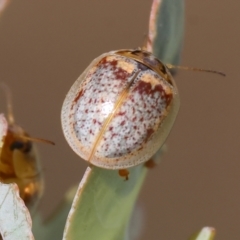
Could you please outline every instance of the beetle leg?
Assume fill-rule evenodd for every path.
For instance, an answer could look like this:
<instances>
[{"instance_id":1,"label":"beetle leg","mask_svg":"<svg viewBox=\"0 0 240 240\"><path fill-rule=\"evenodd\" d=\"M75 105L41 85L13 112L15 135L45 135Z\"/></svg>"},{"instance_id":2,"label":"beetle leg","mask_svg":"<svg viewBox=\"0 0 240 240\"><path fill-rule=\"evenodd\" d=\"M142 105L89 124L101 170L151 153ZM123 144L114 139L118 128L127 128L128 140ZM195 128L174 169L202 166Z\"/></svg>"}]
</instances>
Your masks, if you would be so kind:
<instances>
[{"instance_id":1,"label":"beetle leg","mask_svg":"<svg viewBox=\"0 0 240 240\"><path fill-rule=\"evenodd\" d=\"M120 176L124 178L125 178L126 182L129 178L129 174L130 174L128 170L126 169L121 169L118 171L119 175Z\"/></svg>"}]
</instances>

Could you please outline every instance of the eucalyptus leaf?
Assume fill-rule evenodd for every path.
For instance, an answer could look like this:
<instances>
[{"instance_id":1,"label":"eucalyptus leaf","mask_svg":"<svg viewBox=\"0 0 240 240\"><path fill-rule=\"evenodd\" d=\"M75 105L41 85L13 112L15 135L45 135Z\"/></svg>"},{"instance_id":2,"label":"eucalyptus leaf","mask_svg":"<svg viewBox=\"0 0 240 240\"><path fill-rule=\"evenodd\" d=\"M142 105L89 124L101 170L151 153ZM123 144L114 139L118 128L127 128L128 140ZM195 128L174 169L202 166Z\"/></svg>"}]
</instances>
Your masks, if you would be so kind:
<instances>
[{"instance_id":1,"label":"eucalyptus leaf","mask_svg":"<svg viewBox=\"0 0 240 240\"><path fill-rule=\"evenodd\" d=\"M15 183L11 184L6 184L0 183L0 197L1 195L0 204L0 232L4 240L34 240L31 229L32 223L30 215L28 210L23 201L20 197L18 188Z\"/></svg>"},{"instance_id":2,"label":"eucalyptus leaf","mask_svg":"<svg viewBox=\"0 0 240 240\"><path fill-rule=\"evenodd\" d=\"M36 240L45 240L62 239L63 233L64 228L68 214L71 208L72 202L74 198L74 196L77 190L77 186L74 186L67 191L63 200L62 201L52 214L49 216L47 220L43 222L41 216L39 212L36 212L33 217L33 232Z\"/></svg>"},{"instance_id":3,"label":"eucalyptus leaf","mask_svg":"<svg viewBox=\"0 0 240 240\"><path fill-rule=\"evenodd\" d=\"M152 51L156 57L160 59L165 63L169 63L175 65L179 64L182 45L183 44L184 22L184 0L154 0L153 3L150 17L149 30L149 34L148 36L149 40L147 46L148 51Z\"/></svg>"},{"instance_id":4,"label":"eucalyptus leaf","mask_svg":"<svg viewBox=\"0 0 240 240\"><path fill-rule=\"evenodd\" d=\"M129 179L127 181L119 176L117 171L103 169L96 167L88 167L80 184L71 209L65 229L63 240L78 239L108 239L121 240L125 239L127 226L131 215L134 204L141 186L146 174L147 170L142 164L138 166L130 169Z\"/></svg>"},{"instance_id":5,"label":"eucalyptus leaf","mask_svg":"<svg viewBox=\"0 0 240 240\"><path fill-rule=\"evenodd\" d=\"M190 239L191 240L214 240L215 234L215 229L211 227L203 227L201 231L193 235Z\"/></svg>"}]
</instances>

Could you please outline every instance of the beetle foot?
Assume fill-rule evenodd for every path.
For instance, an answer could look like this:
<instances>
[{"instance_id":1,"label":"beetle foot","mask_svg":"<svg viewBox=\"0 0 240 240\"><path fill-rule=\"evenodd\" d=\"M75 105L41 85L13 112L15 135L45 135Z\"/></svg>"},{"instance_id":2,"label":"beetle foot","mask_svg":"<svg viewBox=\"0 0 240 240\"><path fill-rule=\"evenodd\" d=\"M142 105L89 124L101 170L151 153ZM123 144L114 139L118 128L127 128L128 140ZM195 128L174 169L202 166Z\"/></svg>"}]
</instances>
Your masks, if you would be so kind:
<instances>
[{"instance_id":1,"label":"beetle foot","mask_svg":"<svg viewBox=\"0 0 240 240\"><path fill-rule=\"evenodd\" d=\"M149 159L146 163L145 161L145 165L144 163L145 167L150 168L148 169L152 169L156 167L157 165L155 161L151 158L152 159Z\"/></svg>"},{"instance_id":2,"label":"beetle foot","mask_svg":"<svg viewBox=\"0 0 240 240\"><path fill-rule=\"evenodd\" d=\"M129 178L129 174L130 174L128 170L126 169L121 169L118 171L119 175L120 176L126 179L125 180L126 182Z\"/></svg>"}]
</instances>

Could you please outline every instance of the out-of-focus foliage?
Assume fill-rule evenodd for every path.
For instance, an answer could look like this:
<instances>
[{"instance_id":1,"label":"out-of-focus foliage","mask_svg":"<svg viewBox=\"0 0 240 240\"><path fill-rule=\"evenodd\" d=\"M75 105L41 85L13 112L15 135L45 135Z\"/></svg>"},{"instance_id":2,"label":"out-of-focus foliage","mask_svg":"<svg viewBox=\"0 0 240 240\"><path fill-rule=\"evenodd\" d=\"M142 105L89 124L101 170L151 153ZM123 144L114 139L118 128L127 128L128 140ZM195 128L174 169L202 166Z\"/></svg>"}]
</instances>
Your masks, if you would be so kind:
<instances>
[{"instance_id":1,"label":"out-of-focus foliage","mask_svg":"<svg viewBox=\"0 0 240 240\"><path fill-rule=\"evenodd\" d=\"M189 239L191 240L214 240L215 236L215 229L211 227L204 227L202 230L195 234Z\"/></svg>"},{"instance_id":2,"label":"out-of-focus foliage","mask_svg":"<svg viewBox=\"0 0 240 240\"><path fill-rule=\"evenodd\" d=\"M0 17L2 13L3 13L10 1L11 0L0 0Z\"/></svg>"},{"instance_id":3,"label":"out-of-focus foliage","mask_svg":"<svg viewBox=\"0 0 240 240\"><path fill-rule=\"evenodd\" d=\"M149 30L147 46L147 50L154 53L154 55L165 63L169 63L174 65L178 65L180 61L181 50L183 42L184 30L184 0L154 0L152 6L149 25Z\"/></svg>"}]
</instances>

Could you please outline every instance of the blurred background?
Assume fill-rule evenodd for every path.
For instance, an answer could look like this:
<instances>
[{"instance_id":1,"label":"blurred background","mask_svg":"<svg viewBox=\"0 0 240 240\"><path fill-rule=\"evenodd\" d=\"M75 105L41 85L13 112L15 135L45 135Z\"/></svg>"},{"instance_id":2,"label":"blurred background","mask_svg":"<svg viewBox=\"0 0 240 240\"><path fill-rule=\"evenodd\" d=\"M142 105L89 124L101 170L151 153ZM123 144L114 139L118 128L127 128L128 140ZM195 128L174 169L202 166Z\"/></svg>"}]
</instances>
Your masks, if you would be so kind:
<instances>
[{"instance_id":1,"label":"blurred background","mask_svg":"<svg viewBox=\"0 0 240 240\"><path fill-rule=\"evenodd\" d=\"M240 4L236 1L229 2L225 0L213 1L186 0L186 13L185 40L182 55L182 65L220 70L227 74L226 78L217 75L180 70L175 78L180 92L181 106L177 120L167 141L168 150L159 166L149 172L138 200L138 205L143 211L144 221L140 240L149 239L184 240L192 233L206 225L217 228L217 240L233 239L240 239L240 170L239 151L240 135L239 130L240 110L239 77L240 35L239 31L240 15ZM54 210L68 188L80 181L87 166L86 162L79 160L67 144L62 133L60 121L60 113L63 100L71 85L94 58L103 53L111 50L141 46L148 28L148 22L151 0L133 0L129 1L115 0L94 1L78 0L67 1L57 0L46 0L36 1L23 0L12 1L0 19L0 79L10 86L13 96L16 121L33 136L54 140L57 146L38 144L46 181L46 189L40 208L45 218ZM6 112L6 104L4 94L0 93L0 112Z\"/></svg>"}]
</instances>

